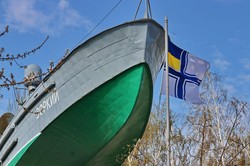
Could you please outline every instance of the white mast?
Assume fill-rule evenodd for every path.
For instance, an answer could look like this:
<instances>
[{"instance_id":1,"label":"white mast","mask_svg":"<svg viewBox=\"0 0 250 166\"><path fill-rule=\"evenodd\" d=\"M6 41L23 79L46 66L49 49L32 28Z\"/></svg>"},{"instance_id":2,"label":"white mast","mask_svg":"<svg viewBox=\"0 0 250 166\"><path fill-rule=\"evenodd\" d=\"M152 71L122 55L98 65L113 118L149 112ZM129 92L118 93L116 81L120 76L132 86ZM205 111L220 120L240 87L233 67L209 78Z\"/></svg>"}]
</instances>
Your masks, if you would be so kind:
<instances>
[{"instance_id":1,"label":"white mast","mask_svg":"<svg viewBox=\"0 0 250 166\"><path fill-rule=\"evenodd\" d=\"M170 144L170 118L169 95L169 76L168 59L168 19L169 18L165 17L165 64L166 68L165 70L166 78L165 82L166 81L166 113L166 137L167 153L167 161L166 165L169 166L170 166L170 153L171 149Z\"/></svg>"}]
</instances>

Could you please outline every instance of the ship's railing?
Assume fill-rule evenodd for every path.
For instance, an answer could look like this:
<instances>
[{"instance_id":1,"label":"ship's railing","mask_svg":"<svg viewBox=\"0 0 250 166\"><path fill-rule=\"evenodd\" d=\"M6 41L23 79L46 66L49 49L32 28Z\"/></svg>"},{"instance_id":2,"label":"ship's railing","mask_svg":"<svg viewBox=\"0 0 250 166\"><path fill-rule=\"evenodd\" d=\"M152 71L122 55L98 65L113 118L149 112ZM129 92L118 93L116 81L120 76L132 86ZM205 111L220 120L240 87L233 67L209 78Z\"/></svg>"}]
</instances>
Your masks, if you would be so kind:
<instances>
[{"instance_id":1,"label":"ship's railing","mask_svg":"<svg viewBox=\"0 0 250 166\"><path fill-rule=\"evenodd\" d=\"M42 98L55 87L56 83L52 83L39 94L38 92L33 94L32 96L33 100L27 101L26 102L27 108L22 108L21 113L18 112L15 118L13 118L11 123L10 124L6 129L3 134L0 138L0 152L3 152L2 151L2 149L7 149L2 153L1 153L0 164L0 166L2 166L4 162L13 149L14 149L18 142L18 138L15 138L12 142L7 148L3 148L8 140L11 136L15 130L16 128L20 123L32 109L36 104Z\"/></svg>"},{"instance_id":2,"label":"ship's railing","mask_svg":"<svg viewBox=\"0 0 250 166\"><path fill-rule=\"evenodd\" d=\"M18 142L18 138L14 139L16 140L13 140L11 144L2 156L0 162L2 165L6 159L13 149L14 149Z\"/></svg>"}]
</instances>

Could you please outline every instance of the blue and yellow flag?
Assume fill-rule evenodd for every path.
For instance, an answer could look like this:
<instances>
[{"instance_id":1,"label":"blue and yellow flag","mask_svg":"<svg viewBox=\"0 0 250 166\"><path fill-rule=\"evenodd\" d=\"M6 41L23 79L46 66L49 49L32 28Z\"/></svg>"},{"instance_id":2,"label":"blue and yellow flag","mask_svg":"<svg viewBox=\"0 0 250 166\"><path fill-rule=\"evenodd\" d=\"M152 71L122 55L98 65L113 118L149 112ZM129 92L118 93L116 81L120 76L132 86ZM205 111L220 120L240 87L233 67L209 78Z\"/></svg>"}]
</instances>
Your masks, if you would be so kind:
<instances>
[{"instance_id":1,"label":"blue and yellow flag","mask_svg":"<svg viewBox=\"0 0 250 166\"><path fill-rule=\"evenodd\" d=\"M169 95L178 98L192 102L197 104L202 103L202 102L199 95L199 86L206 72L209 68L209 63L201 59L194 56L188 52L180 48L175 45L169 40L168 52L169 70ZM163 94L167 92L165 91L163 86L161 93Z\"/></svg>"}]
</instances>

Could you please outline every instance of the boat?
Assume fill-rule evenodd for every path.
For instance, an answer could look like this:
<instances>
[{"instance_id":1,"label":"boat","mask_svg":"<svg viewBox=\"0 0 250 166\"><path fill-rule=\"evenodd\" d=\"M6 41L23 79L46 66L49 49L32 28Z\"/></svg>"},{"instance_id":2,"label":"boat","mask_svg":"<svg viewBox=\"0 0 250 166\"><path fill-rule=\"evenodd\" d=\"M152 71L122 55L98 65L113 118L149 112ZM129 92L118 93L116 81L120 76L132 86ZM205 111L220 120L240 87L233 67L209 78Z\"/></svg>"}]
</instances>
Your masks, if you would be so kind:
<instances>
[{"instance_id":1,"label":"boat","mask_svg":"<svg viewBox=\"0 0 250 166\"><path fill-rule=\"evenodd\" d=\"M147 18L124 23L106 30L92 37L78 46L73 50L44 78L40 78L41 69L36 65L29 65L24 78L29 78L30 75L36 75L35 79L30 79L26 85L30 91L30 95L24 103L19 111L13 118L0 137L0 163L4 166L43 166L48 165L52 166L87 165L103 166L108 165L121 165L124 159L119 158L122 154L128 154L131 150L127 145L134 145L138 139L142 137L144 131L148 120L151 108L153 95L153 86L164 60L164 30L162 26L152 19Z\"/></svg>"}]
</instances>

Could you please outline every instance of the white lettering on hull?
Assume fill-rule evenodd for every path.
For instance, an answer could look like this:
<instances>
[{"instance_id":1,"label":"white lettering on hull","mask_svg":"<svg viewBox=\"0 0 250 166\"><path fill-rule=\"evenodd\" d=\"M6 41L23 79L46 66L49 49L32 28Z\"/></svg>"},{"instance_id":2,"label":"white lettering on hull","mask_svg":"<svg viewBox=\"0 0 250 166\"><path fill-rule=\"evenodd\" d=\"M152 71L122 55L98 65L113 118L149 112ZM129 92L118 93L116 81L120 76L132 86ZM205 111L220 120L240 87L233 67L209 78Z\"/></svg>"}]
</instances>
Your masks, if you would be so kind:
<instances>
[{"instance_id":1,"label":"white lettering on hull","mask_svg":"<svg viewBox=\"0 0 250 166\"><path fill-rule=\"evenodd\" d=\"M58 91L54 91L48 98L41 102L41 103L35 110L36 115L37 113L37 119L41 116L48 110L51 108L60 100L59 97Z\"/></svg>"}]
</instances>

